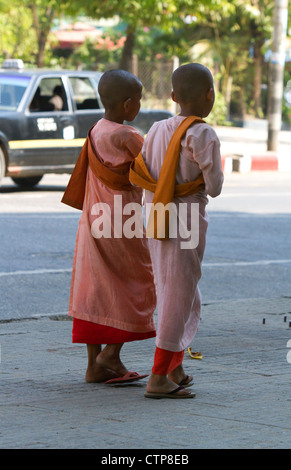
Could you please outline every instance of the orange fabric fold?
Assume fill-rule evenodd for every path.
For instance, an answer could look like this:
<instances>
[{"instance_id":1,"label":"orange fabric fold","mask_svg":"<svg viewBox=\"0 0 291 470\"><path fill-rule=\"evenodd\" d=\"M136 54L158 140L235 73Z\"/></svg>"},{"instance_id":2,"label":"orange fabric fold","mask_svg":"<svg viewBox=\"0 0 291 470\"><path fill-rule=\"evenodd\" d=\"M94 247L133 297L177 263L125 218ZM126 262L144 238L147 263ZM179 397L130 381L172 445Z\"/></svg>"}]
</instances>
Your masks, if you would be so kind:
<instances>
[{"instance_id":1,"label":"orange fabric fold","mask_svg":"<svg viewBox=\"0 0 291 470\"><path fill-rule=\"evenodd\" d=\"M147 236L161 240L167 240L169 237L169 210L165 211L165 206L173 201L174 197L181 197L190 195L198 192L205 187L203 175L201 174L196 180L182 184L176 184L176 175L179 161L181 140L189 127L195 123L202 123L206 122L195 116L189 116L182 121L173 134L168 146L158 180L157 182L150 174L143 159L141 151L132 163L130 168L129 177L130 182L154 193L153 204L150 213L147 228ZM157 214L157 210L161 206L161 211Z\"/></svg>"},{"instance_id":2,"label":"orange fabric fold","mask_svg":"<svg viewBox=\"0 0 291 470\"><path fill-rule=\"evenodd\" d=\"M103 164L95 153L90 140L90 130L84 144L61 201L62 202L77 209L82 210L85 195L86 181L88 166L89 165L94 175L104 184L110 188L116 190L124 190L129 191L133 190L133 186L129 183L129 172L130 164L125 164L122 174L116 172Z\"/></svg>"}]
</instances>

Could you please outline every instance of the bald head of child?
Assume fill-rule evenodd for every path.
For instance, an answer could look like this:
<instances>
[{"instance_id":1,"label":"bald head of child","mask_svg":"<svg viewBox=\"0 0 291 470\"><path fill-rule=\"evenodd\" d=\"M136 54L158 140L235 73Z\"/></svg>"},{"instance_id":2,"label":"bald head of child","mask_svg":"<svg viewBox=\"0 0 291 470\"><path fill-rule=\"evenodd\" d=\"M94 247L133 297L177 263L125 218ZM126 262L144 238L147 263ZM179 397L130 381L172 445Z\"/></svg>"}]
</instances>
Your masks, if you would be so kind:
<instances>
[{"instance_id":1,"label":"bald head of child","mask_svg":"<svg viewBox=\"0 0 291 470\"><path fill-rule=\"evenodd\" d=\"M99 95L105 109L105 118L116 122L123 123L124 120L128 121L132 121L138 113L140 106L140 102L142 95L142 84L132 73L119 69L115 69L105 72L102 76L99 82L98 89Z\"/></svg>"},{"instance_id":2,"label":"bald head of child","mask_svg":"<svg viewBox=\"0 0 291 470\"><path fill-rule=\"evenodd\" d=\"M202 118L207 116L210 112L213 106L215 97L213 81L212 75L209 69L201 64L197 63L191 63L179 67L172 73L172 85L173 89L172 94L172 99L180 105L181 109L181 115L195 115Z\"/></svg>"}]
</instances>

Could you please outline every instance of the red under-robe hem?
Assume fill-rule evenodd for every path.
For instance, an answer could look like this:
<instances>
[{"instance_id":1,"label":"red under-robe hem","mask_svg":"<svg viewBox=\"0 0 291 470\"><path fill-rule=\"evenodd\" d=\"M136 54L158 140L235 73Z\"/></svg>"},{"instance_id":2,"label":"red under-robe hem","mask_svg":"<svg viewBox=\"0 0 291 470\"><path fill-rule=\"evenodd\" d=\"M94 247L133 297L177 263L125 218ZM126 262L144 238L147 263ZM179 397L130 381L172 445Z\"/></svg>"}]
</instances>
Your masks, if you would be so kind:
<instances>
[{"instance_id":1,"label":"red under-robe hem","mask_svg":"<svg viewBox=\"0 0 291 470\"><path fill-rule=\"evenodd\" d=\"M171 372L183 362L184 354L184 350L178 352L174 352L156 347L155 355L154 360L154 364L152 369L152 373L159 375L167 375Z\"/></svg>"},{"instance_id":2,"label":"red under-robe hem","mask_svg":"<svg viewBox=\"0 0 291 470\"><path fill-rule=\"evenodd\" d=\"M157 336L155 331L149 332L144 333L130 332L107 326L98 324L91 322L75 318L73 318L72 341L74 343L97 344L112 344L128 342L142 340Z\"/></svg>"}]
</instances>

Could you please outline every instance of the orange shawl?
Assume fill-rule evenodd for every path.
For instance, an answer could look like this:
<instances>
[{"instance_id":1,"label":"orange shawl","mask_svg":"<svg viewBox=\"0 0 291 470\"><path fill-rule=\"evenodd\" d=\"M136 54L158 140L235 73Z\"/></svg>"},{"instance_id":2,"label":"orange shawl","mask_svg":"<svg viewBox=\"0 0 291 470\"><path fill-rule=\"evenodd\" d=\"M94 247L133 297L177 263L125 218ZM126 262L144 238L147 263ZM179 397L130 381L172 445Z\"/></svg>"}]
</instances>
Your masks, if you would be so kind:
<instances>
[{"instance_id":1,"label":"orange shawl","mask_svg":"<svg viewBox=\"0 0 291 470\"><path fill-rule=\"evenodd\" d=\"M130 170L129 179L132 183L154 193L153 204L150 213L147 229L147 235L151 237L152 233L154 238L161 240L167 240L169 237L169 211L164 212L164 217L157 217L156 209L153 208L158 203L162 203L164 207L169 203L173 201L174 197L178 197L187 196L198 192L205 188L204 179L202 174L195 180L191 182L176 185L176 175L179 161L181 140L187 129L194 123L202 123L206 122L195 116L189 116L183 120L173 134L168 146L160 173L157 181L151 176L142 157L141 151L136 159L132 162Z\"/></svg>"},{"instance_id":2,"label":"orange shawl","mask_svg":"<svg viewBox=\"0 0 291 470\"><path fill-rule=\"evenodd\" d=\"M72 174L65 192L61 201L62 202L77 209L82 210L85 193L88 164L94 175L103 183L111 189L120 190L125 190L130 191L134 189L129 180L129 164L123 165L125 172L124 174L117 173L104 165L98 158L93 149L90 138L90 129ZM126 166L128 167L128 172L127 170Z\"/></svg>"}]
</instances>

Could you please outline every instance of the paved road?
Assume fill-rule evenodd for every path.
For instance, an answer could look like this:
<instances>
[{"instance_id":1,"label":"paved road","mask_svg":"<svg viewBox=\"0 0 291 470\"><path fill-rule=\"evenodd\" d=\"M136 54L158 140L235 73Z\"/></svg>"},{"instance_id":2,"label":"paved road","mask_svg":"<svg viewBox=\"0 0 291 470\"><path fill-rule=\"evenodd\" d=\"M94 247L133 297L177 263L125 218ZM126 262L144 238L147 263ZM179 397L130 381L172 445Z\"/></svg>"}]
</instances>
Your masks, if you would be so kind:
<instances>
[{"instance_id":1,"label":"paved road","mask_svg":"<svg viewBox=\"0 0 291 470\"><path fill-rule=\"evenodd\" d=\"M228 299L241 299L268 296L284 295L290 291L291 267L291 240L290 235L291 213L291 198L290 173L263 172L244 175L234 173L227 175L222 195L216 199L211 199L208 208L210 220L201 287L204 302ZM75 239L80 212L59 203L69 176L47 175L36 190L23 192L18 190L8 177L0 190L0 225L1 247L0 270L0 319L25 318L36 315L63 314L67 311L71 271Z\"/></svg>"},{"instance_id":2,"label":"paved road","mask_svg":"<svg viewBox=\"0 0 291 470\"><path fill-rule=\"evenodd\" d=\"M136 456L135 468L148 456L148 465L152 454L172 453L178 456L185 455L192 466L197 462L193 449L290 449L290 408L291 338L290 237L291 207L290 174L261 173L245 175L228 174L222 196L209 204L210 223L201 286L203 297L202 319L192 349L203 353L202 361L193 360L186 352L184 362L186 373L194 373L196 398L192 400L148 400L143 397L147 380L126 386L113 386L86 384L84 377L86 365L86 350L84 346L71 344L71 323L66 316L73 247L78 220L77 212L58 203L66 181L66 176L47 176L35 192L19 192L6 179L0 193L0 228L1 238L0 283L1 309L0 313L1 379L0 411L1 415L0 449L95 449L90 457L93 464L104 462L110 456ZM125 345L122 358L130 370L150 373L154 351L154 339ZM137 453L144 448L145 455Z\"/></svg>"},{"instance_id":3,"label":"paved road","mask_svg":"<svg viewBox=\"0 0 291 470\"><path fill-rule=\"evenodd\" d=\"M265 296L283 295L289 292L291 288L291 239L290 235L291 217L291 173L263 172L253 172L244 175L236 173L225 176L225 183L222 194L219 198L211 199L208 208L210 220L206 253L204 267L204 276L201 282L201 287L206 300L250 298ZM207 288L210 282L213 287L212 291Z\"/></svg>"}]
</instances>

